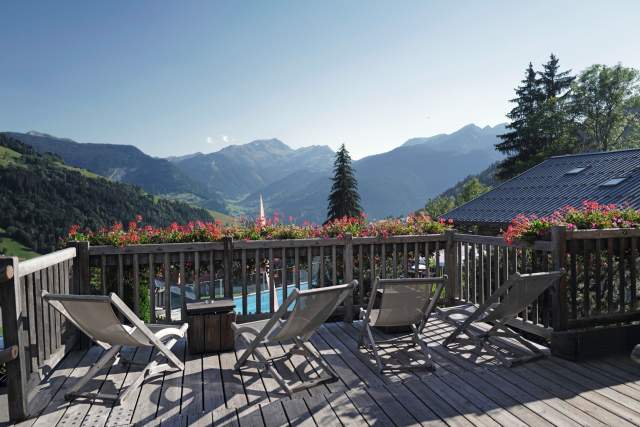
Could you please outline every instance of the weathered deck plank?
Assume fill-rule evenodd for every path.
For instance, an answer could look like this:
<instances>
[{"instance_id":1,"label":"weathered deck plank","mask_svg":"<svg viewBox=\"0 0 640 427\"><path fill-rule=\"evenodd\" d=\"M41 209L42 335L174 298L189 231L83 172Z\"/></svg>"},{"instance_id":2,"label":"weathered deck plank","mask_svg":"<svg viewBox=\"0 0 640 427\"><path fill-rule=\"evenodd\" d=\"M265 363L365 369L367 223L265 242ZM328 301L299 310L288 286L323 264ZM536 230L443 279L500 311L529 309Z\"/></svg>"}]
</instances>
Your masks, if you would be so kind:
<instances>
[{"instance_id":1,"label":"weathered deck plank","mask_svg":"<svg viewBox=\"0 0 640 427\"><path fill-rule=\"evenodd\" d=\"M243 348L219 354L192 355L187 352L184 340L174 346L175 353L186 362L184 372L174 371L148 378L127 404L118 406L78 399L70 403L64 401L65 390L81 377L102 352L98 347L68 355L51 375L50 401L39 416L20 425L135 425L204 426L279 426L283 425L336 426L382 425L423 426L509 426L640 425L640 371L631 361L617 357L577 364L552 357L508 369L485 358L478 360L468 354L449 351L440 345L452 327L436 320L430 323L425 331L437 371L378 372L369 352L356 346L359 324L325 324L311 340L312 345L338 375L338 380L300 392L291 398L282 391L269 372L248 368L238 372L232 369ZM117 393L133 381L141 368L118 364L104 370L84 388ZM275 365L286 379L296 382L319 375L319 367L303 356L296 355ZM421 363L421 355L413 350L382 349L381 354L392 364ZM292 344L282 343L263 347L259 350L269 356L285 355ZM138 349L135 353L134 361L147 363L151 356L150 349ZM377 337L388 338L388 334L376 330Z\"/></svg>"}]
</instances>

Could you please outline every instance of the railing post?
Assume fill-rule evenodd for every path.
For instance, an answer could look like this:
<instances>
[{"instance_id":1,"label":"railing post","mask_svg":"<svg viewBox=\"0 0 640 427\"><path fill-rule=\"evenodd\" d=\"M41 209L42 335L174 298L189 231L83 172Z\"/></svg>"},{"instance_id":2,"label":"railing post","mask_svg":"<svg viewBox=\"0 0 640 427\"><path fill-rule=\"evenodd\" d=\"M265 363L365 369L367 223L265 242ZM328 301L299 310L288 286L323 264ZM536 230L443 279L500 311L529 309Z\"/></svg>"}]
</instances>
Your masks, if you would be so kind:
<instances>
[{"instance_id":1,"label":"railing post","mask_svg":"<svg viewBox=\"0 0 640 427\"><path fill-rule=\"evenodd\" d=\"M224 274L224 298L233 298L232 270L233 266L233 237L223 237L224 250L223 254Z\"/></svg>"},{"instance_id":2,"label":"railing post","mask_svg":"<svg viewBox=\"0 0 640 427\"><path fill-rule=\"evenodd\" d=\"M344 279L345 283L350 283L353 279L353 254L352 233L345 233L345 243L343 257L345 275ZM351 292L344 301L345 310L344 317L344 322L349 323L353 321L353 292Z\"/></svg>"},{"instance_id":3,"label":"railing post","mask_svg":"<svg viewBox=\"0 0 640 427\"><path fill-rule=\"evenodd\" d=\"M559 281L554 291L552 307L553 325L554 331L560 331L567 330L568 319L567 294L567 284L566 275L563 275ZM553 266L555 270L565 269L567 240L567 234L566 227L562 226L554 226L551 230L551 237L553 246L552 253Z\"/></svg>"},{"instance_id":4,"label":"railing post","mask_svg":"<svg viewBox=\"0 0 640 427\"><path fill-rule=\"evenodd\" d=\"M74 247L76 250L76 256L73 261L72 272L72 284L71 293L81 295L86 294L90 294L90 285L89 252L89 242L85 241L73 241L68 244L69 247ZM76 343L79 343L80 348L89 348L92 344L91 340L83 333L78 329L76 329L77 337Z\"/></svg>"},{"instance_id":5,"label":"railing post","mask_svg":"<svg viewBox=\"0 0 640 427\"><path fill-rule=\"evenodd\" d=\"M454 240L455 230L447 230L445 233L446 240L445 253L445 267L447 278L445 290L446 300L447 305L452 305L455 303L455 299L459 297L456 287L457 279L457 254L455 248L455 242ZM437 254L438 258L439 254Z\"/></svg>"},{"instance_id":6,"label":"railing post","mask_svg":"<svg viewBox=\"0 0 640 427\"><path fill-rule=\"evenodd\" d=\"M90 244L86 241L72 241L67 246L76 248L76 256L73 263L72 274L73 272L72 282L73 286L72 291L73 294L90 294L90 280L89 257L89 250Z\"/></svg>"},{"instance_id":7,"label":"railing post","mask_svg":"<svg viewBox=\"0 0 640 427\"><path fill-rule=\"evenodd\" d=\"M0 257L0 300L2 311L2 323L5 349L16 345L18 349L17 358L6 362L9 413L10 419L15 421L25 419L28 415L27 385L29 377L24 349L28 344L28 339L26 333L26 313L22 313L19 273L19 262L17 257Z\"/></svg>"}]
</instances>

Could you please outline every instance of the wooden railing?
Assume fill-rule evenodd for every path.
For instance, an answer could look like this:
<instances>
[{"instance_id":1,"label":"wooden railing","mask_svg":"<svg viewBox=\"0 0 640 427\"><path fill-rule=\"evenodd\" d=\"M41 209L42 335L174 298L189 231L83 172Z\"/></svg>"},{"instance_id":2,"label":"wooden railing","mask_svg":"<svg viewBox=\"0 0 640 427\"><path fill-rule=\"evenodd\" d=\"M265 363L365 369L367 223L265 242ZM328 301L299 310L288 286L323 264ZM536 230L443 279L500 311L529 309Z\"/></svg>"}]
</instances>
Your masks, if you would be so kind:
<instances>
[{"instance_id":1,"label":"wooden railing","mask_svg":"<svg viewBox=\"0 0 640 427\"><path fill-rule=\"evenodd\" d=\"M398 236L383 238L362 237L354 238L254 241L233 241L227 238L222 242L137 245L123 247L91 246L86 242L72 242L70 248L23 262L11 257L0 257L0 288L5 350L0 352L0 361L7 363L10 415L13 420L24 418L48 398L46 390L38 392L36 385L78 340L79 334L42 300L41 291L83 294L117 292L139 316L149 322L171 322L185 319L184 307L187 302L210 298L234 298L240 322L267 317L294 287L302 289L329 286L358 279L359 288L340 310L346 321L352 321L359 307L367 305L374 278L447 275L444 304L467 302L481 304L515 272L525 273L563 269L568 273L561 282L522 312L514 326L541 337L549 337L551 332L640 320L637 287L640 230L607 230L569 232L556 226L547 240L509 245L501 238L448 232L435 235Z\"/></svg>"},{"instance_id":2,"label":"wooden railing","mask_svg":"<svg viewBox=\"0 0 640 427\"><path fill-rule=\"evenodd\" d=\"M563 266L554 266L554 252L556 241L538 241L533 244L518 242L508 245L502 237L495 237L455 233L451 264L455 266L455 271L448 273L455 277L455 287L454 296L456 300L480 305L490 296L515 272L528 273L549 271ZM557 299L553 297L552 291L548 291L521 313L517 321L517 326L530 333L546 338L550 337L553 328L558 328L562 315L557 304Z\"/></svg>"},{"instance_id":3,"label":"wooden railing","mask_svg":"<svg viewBox=\"0 0 640 427\"><path fill-rule=\"evenodd\" d=\"M613 230L591 230L567 232L567 253L566 262L568 273L568 328L584 328L605 324L627 322L640 320L640 311L638 304L637 278L640 258L638 253L639 247L640 230L635 229L625 230L617 229Z\"/></svg>"},{"instance_id":4,"label":"wooden railing","mask_svg":"<svg viewBox=\"0 0 640 427\"><path fill-rule=\"evenodd\" d=\"M22 262L14 257L0 257L0 288L2 315L2 323L5 349L17 349L5 353L6 359L9 414L12 420L25 418L32 411L37 410L49 397L45 391L41 393L37 386L75 344L77 337L75 329L58 313L43 301L41 294L43 290L53 293L75 293L77 288L73 288L72 277L73 262L76 252L74 248L69 248Z\"/></svg>"},{"instance_id":5,"label":"wooden railing","mask_svg":"<svg viewBox=\"0 0 640 427\"><path fill-rule=\"evenodd\" d=\"M73 242L80 260L86 260L88 267L80 273L81 293L102 293L115 292L122 296L135 312L149 322L185 320L185 303L210 298L235 298L239 320L246 321L268 317L294 286L299 289L329 286L358 279L360 285L353 299L347 301L341 311L348 320L353 318L354 309L366 303L373 278L408 276L418 272L425 275L442 274L446 244L446 235L398 236L386 238L352 238L348 235L342 239L322 239L235 241L226 238L224 242L137 245L123 247L105 246L91 246L86 242Z\"/></svg>"}]
</instances>

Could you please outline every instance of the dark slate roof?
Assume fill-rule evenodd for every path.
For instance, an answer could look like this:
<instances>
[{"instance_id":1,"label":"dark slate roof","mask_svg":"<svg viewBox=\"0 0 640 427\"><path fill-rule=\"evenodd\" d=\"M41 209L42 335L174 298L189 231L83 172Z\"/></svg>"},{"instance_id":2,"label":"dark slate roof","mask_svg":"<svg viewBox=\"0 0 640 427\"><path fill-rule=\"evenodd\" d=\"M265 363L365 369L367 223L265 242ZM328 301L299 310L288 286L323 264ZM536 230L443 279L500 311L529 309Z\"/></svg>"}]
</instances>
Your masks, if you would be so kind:
<instances>
[{"instance_id":1,"label":"dark slate roof","mask_svg":"<svg viewBox=\"0 0 640 427\"><path fill-rule=\"evenodd\" d=\"M592 200L607 204L611 203L640 208L640 149L571 155L552 157L473 200L443 215L461 224L486 224L503 225L508 223L519 214L546 216L567 205L580 206L583 200ZM601 186L609 179L627 177L621 183L611 186ZM567 174L571 169L585 167L584 171L574 174Z\"/></svg>"}]
</instances>

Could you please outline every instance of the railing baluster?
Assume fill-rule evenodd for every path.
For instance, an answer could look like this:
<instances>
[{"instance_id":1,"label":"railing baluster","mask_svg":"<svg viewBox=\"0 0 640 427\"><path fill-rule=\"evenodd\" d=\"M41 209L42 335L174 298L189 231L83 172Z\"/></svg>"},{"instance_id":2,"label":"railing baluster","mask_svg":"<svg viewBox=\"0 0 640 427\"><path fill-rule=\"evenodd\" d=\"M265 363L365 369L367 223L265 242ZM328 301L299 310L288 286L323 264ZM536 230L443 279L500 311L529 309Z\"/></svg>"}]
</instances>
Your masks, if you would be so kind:
<instances>
[{"instance_id":1,"label":"railing baluster","mask_svg":"<svg viewBox=\"0 0 640 427\"><path fill-rule=\"evenodd\" d=\"M602 266L602 243L601 239L595 239L595 265L594 276L595 283L596 301L596 305L595 309L598 314L602 314L602 276L601 272Z\"/></svg>"},{"instance_id":2,"label":"railing baluster","mask_svg":"<svg viewBox=\"0 0 640 427\"><path fill-rule=\"evenodd\" d=\"M477 290L477 274L476 251L476 247L475 243L471 243L471 252L472 256L471 261L472 281L473 293L473 303L477 304L479 303L478 299Z\"/></svg>"},{"instance_id":3,"label":"railing baluster","mask_svg":"<svg viewBox=\"0 0 640 427\"><path fill-rule=\"evenodd\" d=\"M287 297L288 293L287 284L288 283L287 276L287 263L286 248L283 247L281 250L281 270L282 276L281 280L282 292L282 301L284 302Z\"/></svg>"},{"instance_id":4,"label":"railing baluster","mask_svg":"<svg viewBox=\"0 0 640 427\"><path fill-rule=\"evenodd\" d=\"M637 237L630 237L630 244L631 244L629 257L630 281L630 310L635 311L637 307L636 276L636 262L638 253L637 250Z\"/></svg>"},{"instance_id":5,"label":"railing baluster","mask_svg":"<svg viewBox=\"0 0 640 427\"><path fill-rule=\"evenodd\" d=\"M40 272L36 272L28 275L26 278L26 289L28 321L28 325L29 345L31 353L31 372L35 372L40 364L39 365L38 352L38 347L39 343L36 330L37 326L36 321L37 314L36 313L36 299L40 299L40 295L34 293L34 276ZM64 290L63 288L63 293L67 293Z\"/></svg>"},{"instance_id":6,"label":"railing baluster","mask_svg":"<svg viewBox=\"0 0 640 427\"><path fill-rule=\"evenodd\" d=\"M337 283L337 258L336 254L337 248L336 250L336 245L332 245L331 249L332 267L332 285L336 285Z\"/></svg>"},{"instance_id":7,"label":"railing baluster","mask_svg":"<svg viewBox=\"0 0 640 427\"><path fill-rule=\"evenodd\" d=\"M313 262L312 247L308 246L310 247L307 247L307 289L312 289L313 287Z\"/></svg>"},{"instance_id":8,"label":"railing baluster","mask_svg":"<svg viewBox=\"0 0 640 427\"><path fill-rule=\"evenodd\" d=\"M242 297L242 314L247 315L248 308L247 305L248 294L247 271L247 253L246 249L241 249L241 275Z\"/></svg>"},{"instance_id":9,"label":"railing baluster","mask_svg":"<svg viewBox=\"0 0 640 427\"><path fill-rule=\"evenodd\" d=\"M484 303L486 299L485 282L485 263L484 259L485 249L485 245L480 243L479 248L479 258L480 270L479 268L480 286L481 299L480 303Z\"/></svg>"},{"instance_id":10,"label":"railing baluster","mask_svg":"<svg viewBox=\"0 0 640 427\"><path fill-rule=\"evenodd\" d=\"M196 251L194 254L194 271L193 275L194 279L194 284L193 282L195 297L198 302L201 298L200 279L200 254Z\"/></svg>"},{"instance_id":11,"label":"railing baluster","mask_svg":"<svg viewBox=\"0 0 640 427\"><path fill-rule=\"evenodd\" d=\"M364 282L364 264L363 249L363 245L361 244L359 245L358 246L358 284L361 290L362 288L363 290ZM359 301L357 301L357 305L361 305L362 295L363 294L359 293Z\"/></svg>"},{"instance_id":12,"label":"railing baluster","mask_svg":"<svg viewBox=\"0 0 640 427\"><path fill-rule=\"evenodd\" d=\"M583 243L583 269L584 267L583 276L583 303L582 316L587 318L590 314L590 274L591 254L590 250L591 250L590 242L585 240Z\"/></svg>"},{"instance_id":13,"label":"railing baluster","mask_svg":"<svg viewBox=\"0 0 640 427\"><path fill-rule=\"evenodd\" d=\"M178 286L180 287L181 307L181 321L187 321L186 304L186 280L185 257L185 253L181 251L179 254L179 275Z\"/></svg>"},{"instance_id":14,"label":"railing baluster","mask_svg":"<svg viewBox=\"0 0 640 427\"><path fill-rule=\"evenodd\" d=\"M262 311L261 288L262 281L261 268L260 249L258 247L255 251L255 285L256 289L255 294L255 313L259 315Z\"/></svg>"},{"instance_id":15,"label":"railing baluster","mask_svg":"<svg viewBox=\"0 0 640 427\"><path fill-rule=\"evenodd\" d=\"M626 309L626 294L625 296L626 288L625 261L626 242L626 238L619 238L619 252L618 261L619 275L618 279L619 289L618 293L619 295L619 311L623 313Z\"/></svg>"},{"instance_id":16,"label":"railing baluster","mask_svg":"<svg viewBox=\"0 0 640 427\"><path fill-rule=\"evenodd\" d=\"M107 256L103 255L99 258L101 258L101 290L103 295L107 295L107 276L106 272L107 270L106 261L106 257Z\"/></svg>"},{"instance_id":17,"label":"railing baluster","mask_svg":"<svg viewBox=\"0 0 640 427\"><path fill-rule=\"evenodd\" d=\"M210 299L212 300L216 298L215 279L216 275L215 271L215 265L214 252L212 249L209 253L209 261L208 266L209 280L209 285L208 294Z\"/></svg>"},{"instance_id":18,"label":"railing baluster","mask_svg":"<svg viewBox=\"0 0 640 427\"><path fill-rule=\"evenodd\" d=\"M294 249L294 277L295 285L297 289L300 289L300 249L297 245Z\"/></svg>"},{"instance_id":19,"label":"railing baluster","mask_svg":"<svg viewBox=\"0 0 640 427\"><path fill-rule=\"evenodd\" d=\"M607 285L607 310L611 313L614 309L613 297L614 287L614 272L613 255L614 247L613 249L614 241L612 238L607 238L607 276L608 280ZM573 288L573 282L572 285Z\"/></svg>"},{"instance_id":20,"label":"railing baluster","mask_svg":"<svg viewBox=\"0 0 640 427\"><path fill-rule=\"evenodd\" d=\"M118 260L118 264L117 283L117 288L118 296L124 300L124 280L123 255L121 254L117 256Z\"/></svg>"},{"instance_id":21,"label":"railing baluster","mask_svg":"<svg viewBox=\"0 0 640 427\"><path fill-rule=\"evenodd\" d=\"M165 281L164 290L165 319L166 322L172 322L171 309L171 273L170 266L169 253L165 251L164 256L164 277Z\"/></svg>"},{"instance_id":22,"label":"railing baluster","mask_svg":"<svg viewBox=\"0 0 640 427\"><path fill-rule=\"evenodd\" d=\"M381 268L380 270L381 274L381 278L384 279L386 278L386 270L387 272L386 263L386 247L385 243L381 243Z\"/></svg>"},{"instance_id":23,"label":"railing baluster","mask_svg":"<svg viewBox=\"0 0 640 427\"><path fill-rule=\"evenodd\" d=\"M397 247L396 243L393 243L392 248L392 275L393 279L398 277L397 268Z\"/></svg>"},{"instance_id":24,"label":"railing baluster","mask_svg":"<svg viewBox=\"0 0 640 427\"><path fill-rule=\"evenodd\" d=\"M140 275L139 266L139 258L137 253L132 255L132 259L133 289L133 307L134 313L138 316L140 316L140 282L139 273Z\"/></svg>"},{"instance_id":25,"label":"railing baluster","mask_svg":"<svg viewBox=\"0 0 640 427\"><path fill-rule=\"evenodd\" d=\"M269 305L270 313L273 313L275 310L275 301L276 297L275 292L276 292L274 276L274 269L275 271L273 248L269 248L269 268L268 272L269 282Z\"/></svg>"},{"instance_id":26,"label":"railing baluster","mask_svg":"<svg viewBox=\"0 0 640 427\"><path fill-rule=\"evenodd\" d=\"M29 325L22 323L24 343L21 357L24 357L25 372L27 375L37 370L37 365L31 366L31 348L29 344ZM22 322L28 322L29 320L28 315L27 286L28 288L27 277L20 277L18 290L20 302L20 308L22 315ZM9 284L0 283L0 286L9 285ZM57 345L59 348L59 339Z\"/></svg>"},{"instance_id":27,"label":"railing baluster","mask_svg":"<svg viewBox=\"0 0 640 427\"><path fill-rule=\"evenodd\" d=\"M148 273L148 280L149 282L148 287L149 297L150 315L150 319L151 323L156 323L156 314L155 281L155 271L154 256L151 252L148 255L148 266L149 264Z\"/></svg>"},{"instance_id":28,"label":"railing baluster","mask_svg":"<svg viewBox=\"0 0 640 427\"><path fill-rule=\"evenodd\" d=\"M44 351L44 356L45 360L48 359L51 353L51 340L50 327L52 315L52 308L47 304L43 304L42 310L43 312L43 324L44 344L45 342ZM50 285L50 272L49 267L45 269L41 270L42 288L44 290L51 292Z\"/></svg>"},{"instance_id":29,"label":"railing baluster","mask_svg":"<svg viewBox=\"0 0 640 427\"><path fill-rule=\"evenodd\" d=\"M324 253L324 247L320 245L319 250L320 256L319 277L319 287L324 287L324 278L325 274L324 269L325 262Z\"/></svg>"},{"instance_id":30,"label":"railing baluster","mask_svg":"<svg viewBox=\"0 0 640 427\"><path fill-rule=\"evenodd\" d=\"M60 336L60 314L56 309L52 310L53 318L53 324L54 324L52 341L56 350L60 347L61 343ZM54 264L52 267L52 272L53 292L57 294L61 294L60 283L60 273L59 264ZM25 311L26 313L26 306Z\"/></svg>"},{"instance_id":31,"label":"railing baluster","mask_svg":"<svg viewBox=\"0 0 640 427\"><path fill-rule=\"evenodd\" d=\"M577 316L577 264L578 243L576 240L572 240L570 245L571 279L571 318L576 320Z\"/></svg>"}]
</instances>

